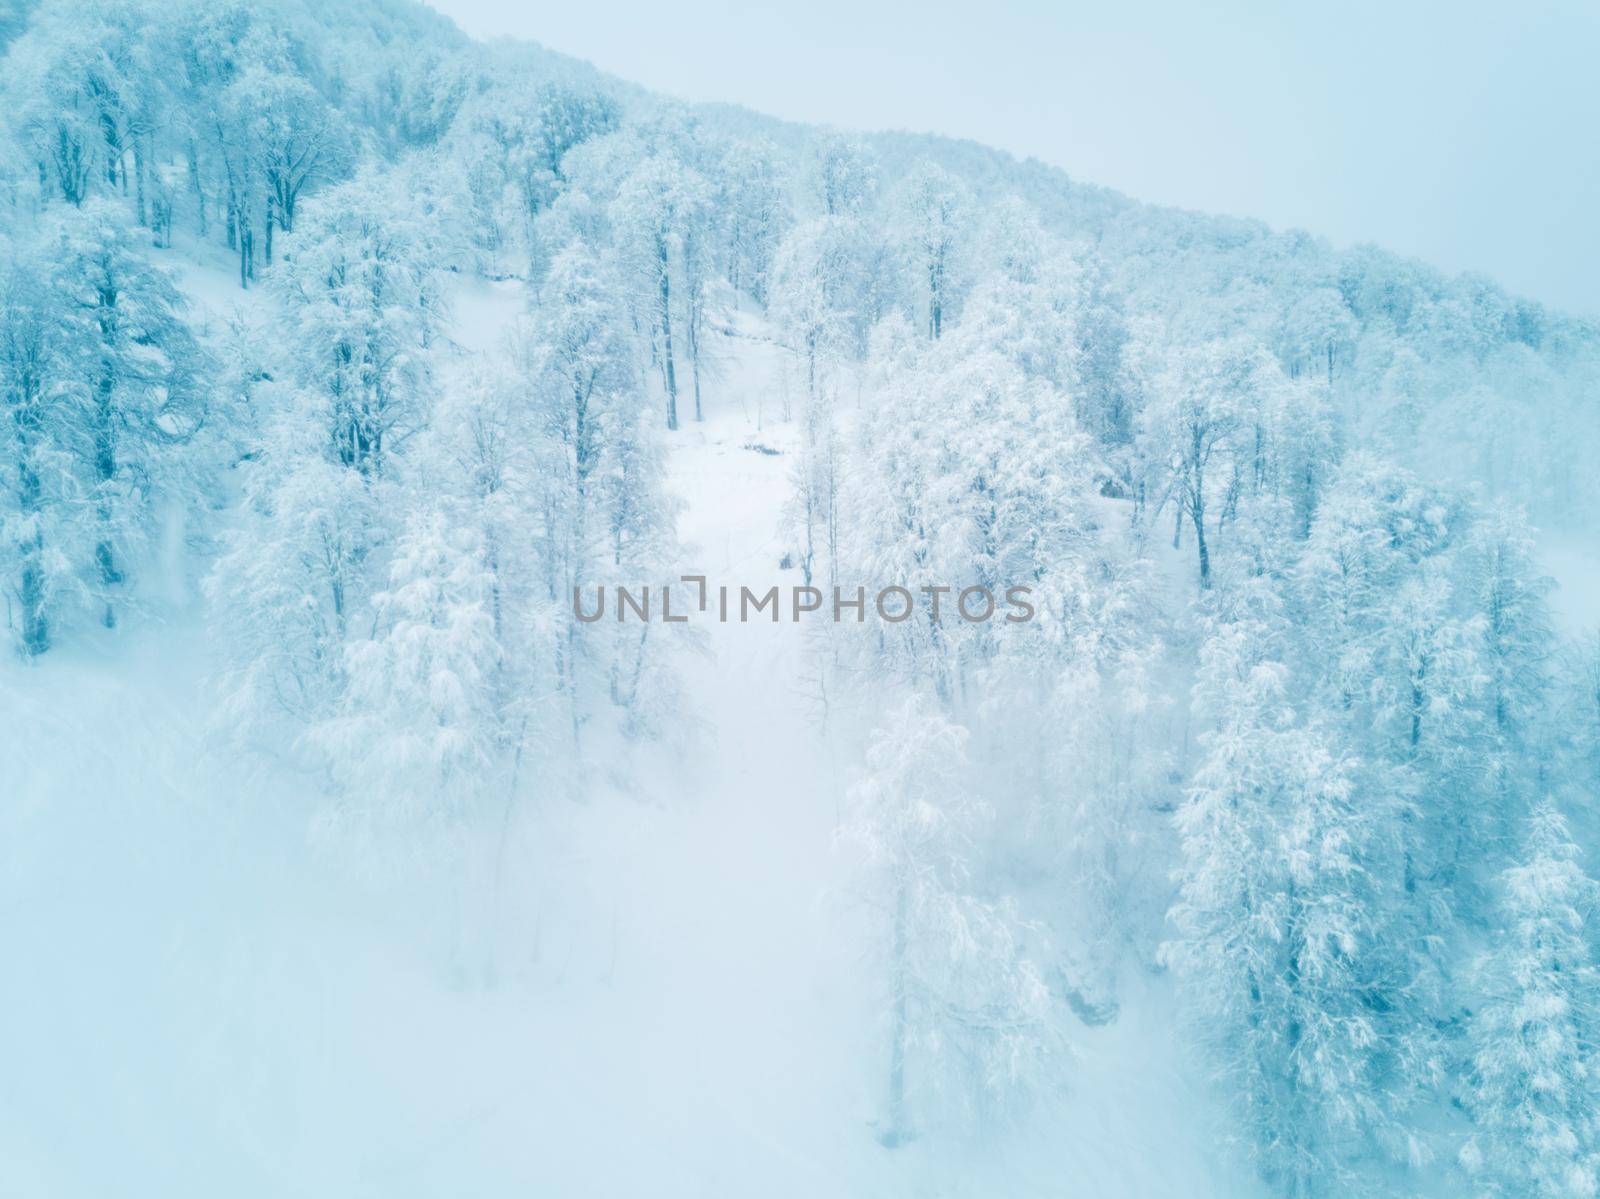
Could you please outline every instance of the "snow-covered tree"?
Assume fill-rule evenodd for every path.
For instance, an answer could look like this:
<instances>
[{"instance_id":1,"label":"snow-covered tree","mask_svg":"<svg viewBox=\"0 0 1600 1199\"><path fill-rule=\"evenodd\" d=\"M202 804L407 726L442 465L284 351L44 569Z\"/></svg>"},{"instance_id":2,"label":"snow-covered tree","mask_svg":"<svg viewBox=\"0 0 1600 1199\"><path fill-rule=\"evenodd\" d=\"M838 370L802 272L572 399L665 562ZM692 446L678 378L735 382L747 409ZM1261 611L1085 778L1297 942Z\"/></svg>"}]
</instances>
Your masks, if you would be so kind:
<instances>
[{"instance_id":1,"label":"snow-covered tree","mask_svg":"<svg viewBox=\"0 0 1600 1199\"><path fill-rule=\"evenodd\" d=\"M1503 757L1530 745L1537 724L1546 710L1549 664L1553 639L1546 599L1555 583L1538 571L1534 537L1522 512L1499 504L1484 513L1468 534L1466 584L1473 613L1480 618L1483 637L1481 656L1487 679L1488 716L1501 760L1493 769L1500 776L1509 768Z\"/></svg>"},{"instance_id":2,"label":"snow-covered tree","mask_svg":"<svg viewBox=\"0 0 1600 1199\"><path fill-rule=\"evenodd\" d=\"M768 311L798 362L808 400L814 399L824 392L833 365L849 350L859 294L853 226L825 218L796 227L783 241L773 262Z\"/></svg>"},{"instance_id":3,"label":"snow-covered tree","mask_svg":"<svg viewBox=\"0 0 1600 1199\"><path fill-rule=\"evenodd\" d=\"M1049 992L1027 950L1027 932L1010 900L976 892L972 869L988 811L972 790L965 754L966 732L926 701L912 698L895 706L871 739L864 777L851 788L844 836L861 850L867 875L862 895L884 921L886 982L884 997L889 1043L887 1092L879 1139L891 1148L913 1137L917 1118L938 1120L939 1110L914 1111L914 1096L939 1096L960 1110L1003 1111L1050 1077L1051 1067L1064 1051L1055 1024Z\"/></svg>"},{"instance_id":4,"label":"snow-covered tree","mask_svg":"<svg viewBox=\"0 0 1600 1199\"><path fill-rule=\"evenodd\" d=\"M968 588L986 589L998 601L1011 586L1036 586L1069 560L1093 523L1085 509L1093 465L1088 440L1076 426L1071 401L1046 378L1030 376L1026 339L1012 336L1028 327L1028 313L992 296L939 344L921 343L894 334L905 322L882 326L871 366L877 381L872 405L858 424L844 509L853 514L842 538L848 548L843 576L905 587L917 600L911 617L869 635L875 669L932 682L943 696L956 694L972 667L992 654L997 633L987 620L964 620L955 608Z\"/></svg>"},{"instance_id":5,"label":"snow-covered tree","mask_svg":"<svg viewBox=\"0 0 1600 1199\"><path fill-rule=\"evenodd\" d=\"M70 330L55 293L44 282L41 264L26 252L11 248L0 264L0 480L3 508L0 562L4 562L5 590L15 604L12 628L23 654L34 657L51 647L61 599L82 589L77 567L89 558L82 523L74 518L88 491L80 463L84 393L71 355L76 348L64 334Z\"/></svg>"},{"instance_id":6,"label":"snow-covered tree","mask_svg":"<svg viewBox=\"0 0 1600 1199\"><path fill-rule=\"evenodd\" d=\"M1186 520L1194 532L1201 589L1211 584L1211 537L1218 519L1228 513L1231 488L1245 453L1251 408L1276 369L1261 347L1245 342L1214 342L1181 350L1149 381L1149 401L1143 415L1142 446L1147 491L1156 513L1169 503L1174 511L1176 545Z\"/></svg>"},{"instance_id":7,"label":"snow-covered tree","mask_svg":"<svg viewBox=\"0 0 1600 1199\"><path fill-rule=\"evenodd\" d=\"M560 614L559 671L575 737L600 677L617 677L619 647L604 646L605 631L589 629L574 618L573 595L616 581L631 585L654 564L666 512L653 469L654 457L644 423L643 396L615 271L583 243L573 243L557 257L544 284L543 301L523 351L540 442L538 488L550 597Z\"/></svg>"},{"instance_id":8,"label":"snow-covered tree","mask_svg":"<svg viewBox=\"0 0 1600 1199\"><path fill-rule=\"evenodd\" d=\"M154 139L159 130L166 90L161 76L159 27L147 5L134 0L117 0L102 4L70 2L41 6L32 28L18 38L8 58L12 101L8 107L18 133L29 143L38 164L41 185L49 178L62 199L77 206L96 188L131 199L139 224L147 221L147 188L152 172Z\"/></svg>"},{"instance_id":9,"label":"snow-covered tree","mask_svg":"<svg viewBox=\"0 0 1600 1199\"><path fill-rule=\"evenodd\" d=\"M253 399L282 406L250 460L242 466L243 511L207 581L212 623L227 653L222 679L223 711L240 731L285 720L293 727L324 712L342 685L345 647L376 588L373 555L391 534L393 488L345 466L330 453L323 426L282 388L258 387Z\"/></svg>"},{"instance_id":10,"label":"snow-covered tree","mask_svg":"<svg viewBox=\"0 0 1600 1199\"><path fill-rule=\"evenodd\" d=\"M1502 876L1499 938L1478 965L1485 998L1472 1023L1473 1053L1465 1100L1478 1131L1460 1155L1463 1166L1494 1195L1579 1199L1600 1192L1600 1118L1594 1100L1600 1081L1600 975L1595 958L1590 922L1598 893L1594 882L1583 872L1564 820L1548 799L1537 806L1529 817L1522 859Z\"/></svg>"},{"instance_id":11,"label":"snow-covered tree","mask_svg":"<svg viewBox=\"0 0 1600 1199\"><path fill-rule=\"evenodd\" d=\"M396 159L406 149L436 144L447 132L464 99L468 85L464 64L459 58L428 47L406 49L405 56L388 64L373 80L366 107L372 124L379 130L389 156Z\"/></svg>"},{"instance_id":12,"label":"snow-covered tree","mask_svg":"<svg viewBox=\"0 0 1600 1199\"><path fill-rule=\"evenodd\" d=\"M374 632L345 646L344 686L334 712L311 730L311 738L324 755L348 805L379 822L405 824L460 819L483 791L483 779L501 739L494 681L500 654L491 610L493 581L474 531L452 524L442 513L423 511L410 521L396 544L388 588L373 596Z\"/></svg>"},{"instance_id":13,"label":"snow-covered tree","mask_svg":"<svg viewBox=\"0 0 1600 1199\"><path fill-rule=\"evenodd\" d=\"M183 317L184 303L167 273L151 265L139 251L131 232L108 203L93 200L58 222L48 235L45 255L63 337L71 341L79 428L74 447L82 459L85 494L95 519L94 570L90 588L102 604L102 621L108 628L116 624L116 595L150 535L157 496L185 486L176 451L202 427L207 411L205 359Z\"/></svg>"},{"instance_id":14,"label":"snow-covered tree","mask_svg":"<svg viewBox=\"0 0 1600 1199\"><path fill-rule=\"evenodd\" d=\"M323 712L342 687L346 644L356 632L381 579L378 551L393 538L404 511L395 456L425 423L434 396L429 350L437 338L440 312L429 264L427 234L412 211L374 180L360 178L320 195L307 209L294 235L294 256L281 264L276 276L282 311L278 327L292 351L279 369L283 377L258 387L254 398L265 413L260 447L242 469L246 516L231 533L209 583L214 619L231 650L225 688L229 709L242 723L269 713L304 721Z\"/></svg>"},{"instance_id":15,"label":"snow-covered tree","mask_svg":"<svg viewBox=\"0 0 1600 1199\"><path fill-rule=\"evenodd\" d=\"M829 216L858 216L871 205L878 189L879 171L875 156L861 141L836 135L827 139L818 150L816 169L818 191L824 213Z\"/></svg>"},{"instance_id":16,"label":"snow-covered tree","mask_svg":"<svg viewBox=\"0 0 1600 1199\"><path fill-rule=\"evenodd\" d=\"M954 315L962 290L963 256L970 236L970 197L963 183L935 164L926 162L911 173L900 198L901 222L897 226L905 243L904 249L915 285L919 309L925 314L927 335L937 341L947 320Z\"/></svg>"},{"instance_id":17,"label":"snow-covered tree","mask_svg":"<svg viewBox=\"0 0 1600 1199\"><path fill-rule=\"evenodd\" d=\"M254 156L254 163L241 163L239 169L264 185L263 251L268 266L273 260L273 227L292 232L301 195L309 184L328 177L341 169L346 153L344 131L324 100L305 80L256 65L242 73L223 94L222 103L231 120L243 154ZM253 205L255 197L240 195L240 206Z\"/></svg>"},{"instance_id":18,"label":"snow-covered tree","mask_svg":"<svg viewBox=\"0 0 1600 1199\"><path fill-rule=\"evenodd\" d=\"M773 259L791 220L778 165L777 149L767 142L739 141L730 146L719 164L717 209L721 217L726 248L726 276L735 290L747 293L759 303L766 303Z\"/></svg>"},{"instance_id":19,"label":"snow-covered tree","mask_svg":"<svg viewBox=\"0 0 1600 1199\"><path fill-rule=\"evenodd\" d=\"M1396 591L1421 559L1437 555L1448 542L1452 506L1434 490L1421 486L1413 476L1367 454L1353 454L1342 464L1332 481L1310 531L1309 540L1297 566L1297 590L1322 652L1328 701L1337 710L1350 710L1367 701Z\"/></svg>"},{"instance_id":20,"label":"snow-covered tree","mask_svg":"<svg viewBox=\"0 0 1600 1199\"><path fill-rule=\"evenodd\" d=\"M703 236L710 190L703 176L669 153L658 153L643 161L624 181L616 197L614 217L629 267L641 286L641 303L654 332L653 343L661 366L666 398L666 427L672 431L678 428L678 375L673 323L687 297L682 294L686 285L697 286L702 279L687 280L685 258L685 248Z\"/></svg>"},{"instance_id":21,"label":"snow-covered tree","mask_svg":"<svg viewBox=\"0 0 1600 1199\"><path fill-rule=\"evenodd\" d=\"M1389 1006L1380 881L1373 868L1387 815L1377 796L1360 794L1355 764L1339 756L1326 734L1297 720L1291 703L1289 668L1273 656L1283 650L1281 605L1270 583L1260 580L1235 615L1215 622L1202 650L1196 700L1213 725L1176 822L1183 841L1179 895L1170 915L1179 935L1165 950L1189 990L1196 1033L1235 1100L1240 1135L1266 1180L1280 1193L1294 1197L1353 1192L1352 1170L1370 1148L1372 1135L1396 1115L1387 1087L1388 1043L1383 1013Z\"/></svg>"},{"instance_id":22,"label":"snow-covered tree","mask_svg":"<svg viewBox=\"0 0 1600 1199\"><path fill-rule=\"evenodd\" d=\"M293 257L277 275L277 290L285 310L285 333L295 349L291 366L306 402L319 410L333 454L341 464L367 475L382 475L388 454L422 423L431 386L427 351L438 335L442 305L432 271L433 232L420 213L377 178L363 177L323 194L294 237Z\"/></svg>"}]
</instances>

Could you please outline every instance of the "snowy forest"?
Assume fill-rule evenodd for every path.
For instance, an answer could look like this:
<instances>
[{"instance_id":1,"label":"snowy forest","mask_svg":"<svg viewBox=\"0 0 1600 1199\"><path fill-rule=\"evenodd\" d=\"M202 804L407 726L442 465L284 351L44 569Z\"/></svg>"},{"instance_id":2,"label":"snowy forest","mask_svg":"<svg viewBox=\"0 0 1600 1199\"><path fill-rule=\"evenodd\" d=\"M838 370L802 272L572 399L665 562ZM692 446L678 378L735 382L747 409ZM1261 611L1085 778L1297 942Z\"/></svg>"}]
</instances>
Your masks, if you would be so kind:
<instances>
[{"instance_id":1,"label":"snowy forest","mask_svg":"<svg viewBox=\"0 0 1600 1199\"><path fill-rule=\"evenodd\" d=\"M23 0L0 24L0 933L0 1189L9 1195L1357 1196L1590 1197L1600 1194L1600 810L1600 326L1372 247L1149 205L976 144L908 134L852 135L659 96L529 43L476 41L409 0ZM907 592L906 619L833 612L587 620L579 598L683 583ZM1029 593L1032 620L953 616L958 593Z\"/></svg>"}]
</instances>

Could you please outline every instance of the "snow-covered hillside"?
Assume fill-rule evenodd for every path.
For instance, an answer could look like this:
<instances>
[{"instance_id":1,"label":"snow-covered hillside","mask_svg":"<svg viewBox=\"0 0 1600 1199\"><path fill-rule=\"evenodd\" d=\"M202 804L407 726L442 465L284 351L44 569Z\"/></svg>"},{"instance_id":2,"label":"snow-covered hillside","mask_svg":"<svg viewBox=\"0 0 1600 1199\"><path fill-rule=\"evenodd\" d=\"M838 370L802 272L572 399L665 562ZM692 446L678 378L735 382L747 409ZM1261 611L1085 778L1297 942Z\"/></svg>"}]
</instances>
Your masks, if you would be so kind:
<instances>
[{"instance_id":1,"label":"snow-covered hillside","mask_svg":"<svg viewBox=\"0 0 1600 1199\"><path fill-rule=\"evenodd\" d=\"M972 144L894 134L860 138L667 100L532 46L477 44L410 0L41 0L7 23L0 86L0 842L0 1191L6 1195L1143 1196L1593 1195L1600 1186L1594 848L1600 841L1600 652L1594 584L1600 330L1475 279L1253 223L1156 209Z\"/></svg>"}]
</instances>

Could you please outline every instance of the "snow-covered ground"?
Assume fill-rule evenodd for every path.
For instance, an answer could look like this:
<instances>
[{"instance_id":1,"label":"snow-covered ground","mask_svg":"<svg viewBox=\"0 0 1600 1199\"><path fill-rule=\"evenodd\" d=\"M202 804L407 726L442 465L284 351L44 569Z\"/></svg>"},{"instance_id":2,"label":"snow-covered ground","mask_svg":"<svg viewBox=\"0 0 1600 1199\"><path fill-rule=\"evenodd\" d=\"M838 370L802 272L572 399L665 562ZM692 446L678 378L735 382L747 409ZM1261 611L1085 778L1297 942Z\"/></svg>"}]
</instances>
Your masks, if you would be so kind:
<instances>
[{"instance_id":1,"label":"snow-covered ground","mask_svg":"<svg viewBox=\"0 0 1600 1199\"><path fill-rule=\"evenodd\" d=\"M171 610L115 641L87 642L34 666L0 665L0 942L8 965L0 1005L0 1193L10 1196L735 1196L1246 1195L1247 1186L1216 1175L1204 1094L1178 1060L1165 981L1129 978L1118 1022L1072 1030L1080 1056L1069 1090L1017 1127L884 1150L872 1136L885 1053L873 1013L872 956L832 845L853 731L821 728L806 686L804 625L698 621L707 638L681 665L703 732L633 765L600 755L582 799L553 782L512 814L505 844L470 845L464 898L444 868L374 876L353 871L308 835L320 780L225 751L208 726L207 656L197 601L178 587ZM685 420L668 457L689 571L753 589L799 581L779 567L795 430L782 420L780 354L753 319L739 316L719 340L721 369L707 387L707 421ZM456 297L457 341L484 350L522 307L515 284L472 284ZM183 282L198 304L222 316L229 298L221 268L188 265ZM456 902L490 912L493 934L463 950L451 935Z\"/></svg>"}]
</instances>

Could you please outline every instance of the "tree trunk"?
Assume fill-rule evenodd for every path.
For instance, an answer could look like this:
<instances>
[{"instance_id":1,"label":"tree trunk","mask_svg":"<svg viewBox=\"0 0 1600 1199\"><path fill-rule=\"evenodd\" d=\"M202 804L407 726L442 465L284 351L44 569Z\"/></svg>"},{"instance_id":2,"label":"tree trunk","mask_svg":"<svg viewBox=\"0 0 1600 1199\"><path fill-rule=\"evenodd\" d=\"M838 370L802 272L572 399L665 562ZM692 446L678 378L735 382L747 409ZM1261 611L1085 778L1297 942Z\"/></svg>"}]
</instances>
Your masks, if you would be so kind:
<instances>
[{"instance_id":1,"label":"tree trunk","mask_svg":"<svg viewBox=\"0 0 1600 1199\"><path fill-rule=\"evenodd\" d=\"M97 390L94 459L98 495L96 512L102 528L95 552L101 583L108 591L122 580L122 575L116 563L112 531L113 516L110 492L116 473L115 431L113 398L114 380L108 363L103 365ZM116 623L114 605L108 597L103 616L105 628L114 628Z\"/></svg>"},{"instance_id":2,"label":"tree trunk","mask_svg":"<svg viewBox=\"0 0 1600 1199\"><path fill-rule=\"evenodd\" d=\"M44 543L41 522L35 522L33 534L23 542L19 597L22 607L22 641L25 655L32 658L46 651L50 644L50 628L45 608ZM42 487L40 478L31 465L31 437L25 430L30 421L22 414L34 411L35 396L32 400L25 398L18 415L18 460L19 508L25 519L34 517L41 507Z\"/></svg>"},{"instance_id":3,"label":"tree trunk","mask_svg":"<svg viewBox=\"0 0 1600 1199\"><path fill-rule=\"evenodd\" d=\"M141 226L147 226L146 188L145 183L146 170L142 138L135 137L133 145L137 223Z\"/></svg>"},{"instance_id":4,"label":"tree trunk","mask_svg":"<svg viewBox=\"0 0 1600 1199\"><path fill-rule=\"evenodd\" d=\"M703 422L703 415L700 370L700 318L697 310L692 312L688 332L690 344L691 365L694 397L694 418L696 422Z\"/></svg>"},{"instance_id":5,"label":"tree trunk","mask_svg":"<svg viewBox=\"0 0 1600 1199\"><path fill-rule=\"evenodd\" d=\"M658 239L658 267L660 314L663 338L664 371L667 396L667 429L675 432L678 428L677 405L677 386L673 353L670 308L670 276L667 245L664 240Z\"/></svg>"},{"instance_id":6,"label":"tree trunk","mask_svg":"<svg viewBox=\"0 0 1600 1199\"><path fill-rule=\"evenodd\" d=\"M250 281L254 278L254 236L246 211L241 207L238 217L238 245L241 289L248 289Z\"/></svg>"}]
</instances>

